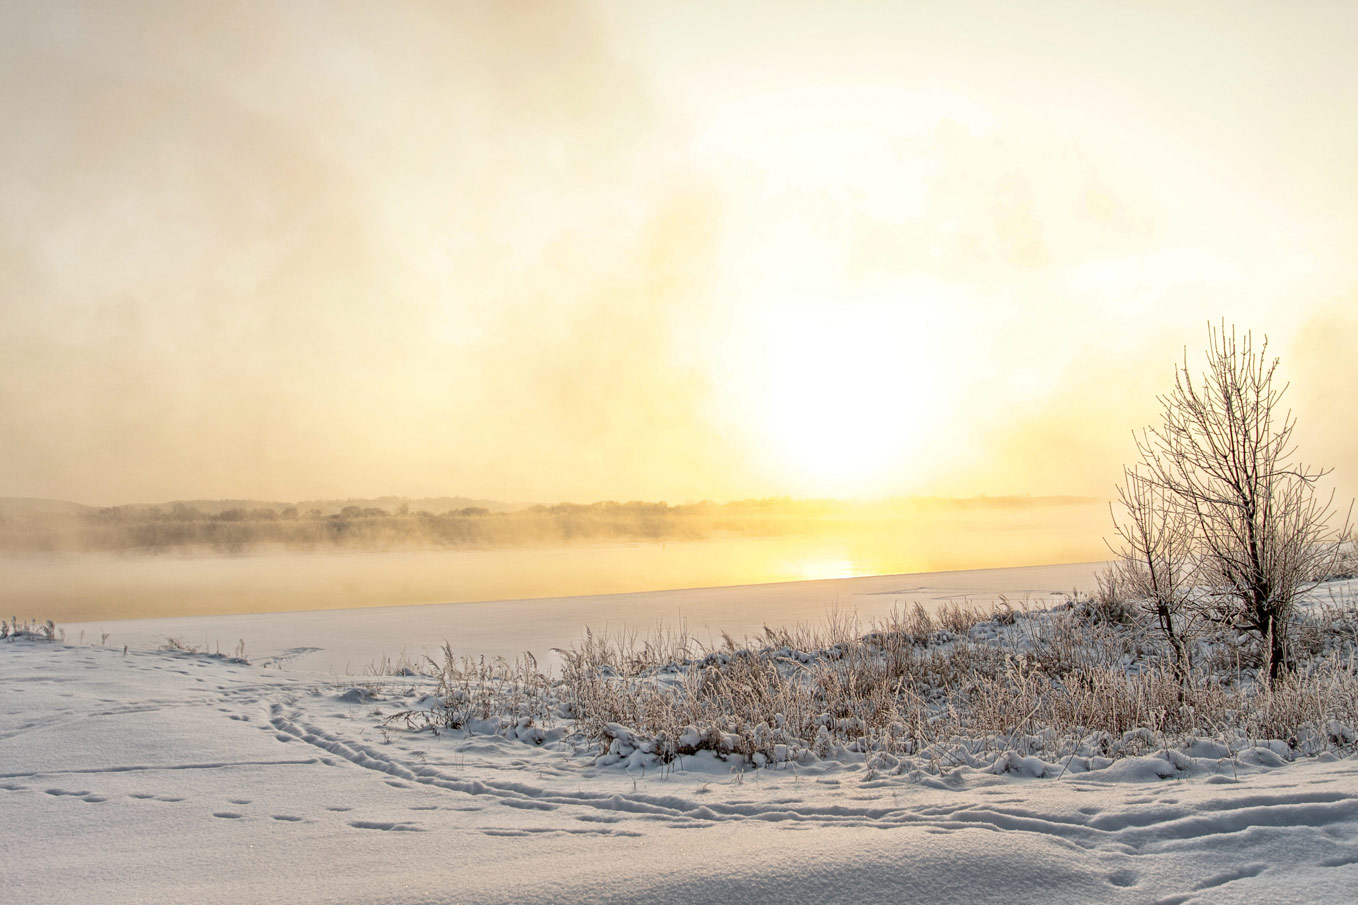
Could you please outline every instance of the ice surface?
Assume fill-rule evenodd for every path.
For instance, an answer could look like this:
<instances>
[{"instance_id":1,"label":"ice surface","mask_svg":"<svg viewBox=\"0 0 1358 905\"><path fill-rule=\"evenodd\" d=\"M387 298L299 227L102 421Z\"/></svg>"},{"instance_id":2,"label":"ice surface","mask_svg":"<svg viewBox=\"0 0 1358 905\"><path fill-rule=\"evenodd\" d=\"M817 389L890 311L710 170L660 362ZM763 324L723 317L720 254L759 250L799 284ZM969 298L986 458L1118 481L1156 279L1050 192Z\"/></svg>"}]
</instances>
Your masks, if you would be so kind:
<instances>
[{"instance_id":1,"label":"ice surface","mask_svg":"<svg viewBox=\"0 0 1358 905\"><path fill-rule=\"evenodd\" d=\"M62 625L68 638L96 639L107 631L110 646L157 647L169 636L200 647L230 651L241 640L254 663L271 662L288 669L357 674L382 661L419 660L447 640L458 654L514 657L527 649L543 664L551 663L551 649L566 647L578 640L584 626L609 632L629 627L644 633L662 622L672 626L684 622L703 641L726 631L738 638L759 633L765 624L821 623L830 609L856 614L865 621L889 613L893 607L918 601L930 609L950 600L964 599L983 606L1004 596L1009 602L1046 606L1078 587L1091 591L1098 563L974 570L619 594L435 605L87 622Z\"/></svg>"}]
</instances>

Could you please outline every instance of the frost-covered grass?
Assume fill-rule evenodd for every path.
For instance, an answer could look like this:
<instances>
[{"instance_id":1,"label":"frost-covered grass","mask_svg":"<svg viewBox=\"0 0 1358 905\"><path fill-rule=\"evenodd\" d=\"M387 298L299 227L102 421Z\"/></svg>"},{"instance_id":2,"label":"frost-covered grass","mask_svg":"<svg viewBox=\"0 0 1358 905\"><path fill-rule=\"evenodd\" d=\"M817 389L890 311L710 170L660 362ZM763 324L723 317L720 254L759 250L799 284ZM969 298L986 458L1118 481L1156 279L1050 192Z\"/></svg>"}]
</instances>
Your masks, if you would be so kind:
<instances>
[{"instance_id":1,"label":"frost-covered grass","mask_svg":"<svg viewBox=\"0 0 1358 905\"><path fill-rule=\"evenodd\" d=\"M1261 679L1259 658L1249 637L1221 628L1194 640L1188 677L1179 682L1153 625L1135 609L1082 598L1043 611L950 604L933 615L917 604L867 626L841 616L816 627L765 629L761 637L705 647L684 631L657 630L646 638L589 633L562 655L562 676L548 678L529 657L514 663L460 660L445 646L442 664L430 662L438 677L437 694L389 718L391 725L496 731L540 743L544 726L598 757L599 764L664 765L698 753L755 767L804 765L821 760L857 760L881 771L944 773L962 765L1052 775L1104 769L1120 758L1165 750L1229 760L1243 753L1289 760L1330 751L1343 756L1358 750L1358 582L1322 584L1297 612L1297 669L1271 685Z\"/></svg>"},{"instance_id":2,"label":"frost-covered grass","mask_svg":"<svg viewBox=\"0 0 1358 905\"><path fill-rule=\"evenodd\" d=\"M30 620L21 622L16 616L7 621L0 618L0 640L16 640L23 639L32 640L55 641L64 636L52 620L48 620L44 623L34 620Z\"/></svg>"},{"instance_id":3,"label":"frost-covered grass","mask_svg":"<svg viewBox=\"0 0 1358 905\"><path fill-rule=\"evenodd\" d=\"M198 656L226 660L233 663L247 665L251 662L246 656L244 639L238 640L236 647L232 653L222 653L219 642L215 649L210 649L206 646L200 646L187 643L181 637L173 635L166 635L161 649L166 651L191 656Z\"/></svg>"}]
</instances>

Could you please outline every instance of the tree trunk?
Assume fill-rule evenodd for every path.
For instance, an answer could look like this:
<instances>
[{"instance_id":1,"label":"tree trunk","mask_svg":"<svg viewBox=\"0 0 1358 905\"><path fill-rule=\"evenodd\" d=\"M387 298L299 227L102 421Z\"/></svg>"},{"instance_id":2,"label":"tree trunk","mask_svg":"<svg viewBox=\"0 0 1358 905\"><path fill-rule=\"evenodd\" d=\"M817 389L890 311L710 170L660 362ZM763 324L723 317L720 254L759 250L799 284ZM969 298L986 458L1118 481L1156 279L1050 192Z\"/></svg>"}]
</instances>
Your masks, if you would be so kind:
<instances>
[{"instance_id":1,"label":"tree trunk","mask_svg":"<svg viewBox=\"0 0 1358 905\"><path fill-rule=\"evenodd\" d=\"M1268 680L1271 686L1284 671L1290 670L1291 665L1288 659L1288 654L1285 636L1274 614L1268 614L1264 620L1264 641L1267 647L1268 655Z\"/></svg>"}]
</instances>

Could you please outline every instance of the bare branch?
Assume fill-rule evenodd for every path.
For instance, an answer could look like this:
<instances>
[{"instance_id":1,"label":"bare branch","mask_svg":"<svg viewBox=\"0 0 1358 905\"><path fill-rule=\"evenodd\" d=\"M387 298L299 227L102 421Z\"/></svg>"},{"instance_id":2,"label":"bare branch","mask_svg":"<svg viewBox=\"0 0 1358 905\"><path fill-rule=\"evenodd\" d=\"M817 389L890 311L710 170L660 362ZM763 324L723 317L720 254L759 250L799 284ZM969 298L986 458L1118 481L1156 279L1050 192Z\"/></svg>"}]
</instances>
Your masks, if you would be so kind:
<instances>
[{"instance_id":1,"label":"bare branch","mask_svg":"<svg viewBox=\"0 0 1358 905\"><path fill-rule=\"evenodd\" d=\"M1153 607L1172 645L1180 635L1189 581L1208 588L1208 613L1255 633L1267 646L1272 676L1289 665L1288 632L1296 595L1335 569L1350 523L1331 529L1333 497L1318 497L1317 484L1330 471L1310 468L1294 460L1294 414L1279 407L1288 385L1275 383L1279 359L1269 357L1266 337L1256 351L1251 332L1240 336L1223 322L1219 329L1209 324L1205 371L1195 378L1185 351L1182 365L1176 366L1173 389L1161 397L1161 423L1135 436L1140 464L1124 471L1124 483L1118 490L1123 519L1114 518L1122 580Z\"/></svg>"}]
</instances>

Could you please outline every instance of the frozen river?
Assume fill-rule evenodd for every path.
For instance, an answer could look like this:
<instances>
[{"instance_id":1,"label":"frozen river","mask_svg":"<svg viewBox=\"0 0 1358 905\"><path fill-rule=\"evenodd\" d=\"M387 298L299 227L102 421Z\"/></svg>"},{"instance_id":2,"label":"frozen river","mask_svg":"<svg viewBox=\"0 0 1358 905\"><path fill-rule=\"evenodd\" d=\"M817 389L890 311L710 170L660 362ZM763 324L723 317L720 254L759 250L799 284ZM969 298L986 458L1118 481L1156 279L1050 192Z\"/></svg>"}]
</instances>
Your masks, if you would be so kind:
<instances>
[{"instance_id":1,"label":"frozen river","mask_svg":"<svg viewBox=\"0 0 1358 905\"><path fill-rule=\"evenodd\" d=\"M231 652L243 640L247 655L255 662L273 661L288 668L357 675L389 659L417 659L436 650L446 639L459 654L513 657L527 649L545 663L552 661L551 649L567 646L579 638L586 625L596 632L634 630L644 634L659 624L684 626L703 643L726 632L737 638L758 632L764 627L820 622L831 612L856 617L865 624L899 606L918 602L930 609L959 598L983 604L1003 597L1015 604L1047 605L1061 600L1074 589L1091 589L1098 563L1071 564L858 577L706 588L424 605L92 621L64 625L69 639L97 640L107 631L109 645L156 646L170 635L192 645Z\"/></svg>"}]
</instances>

